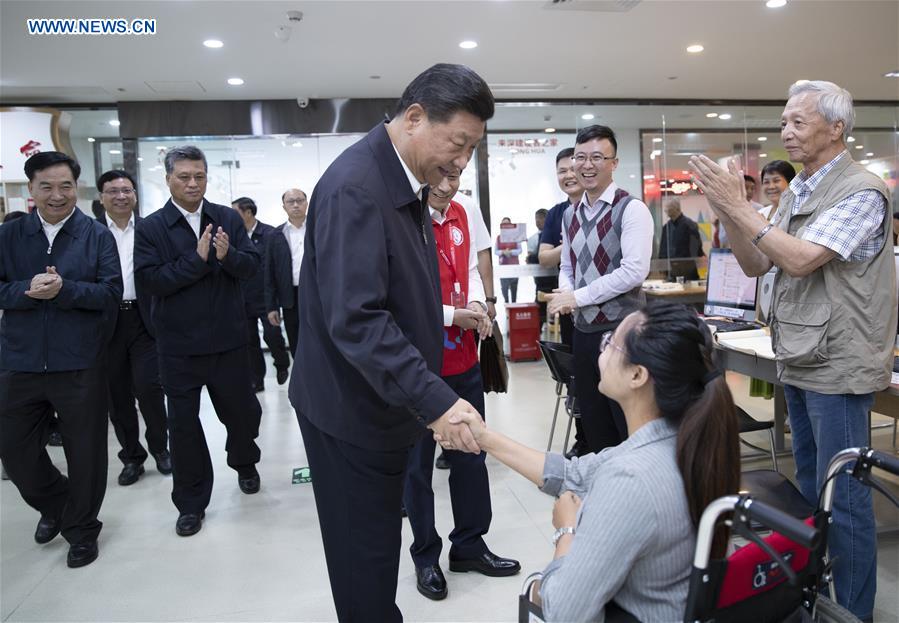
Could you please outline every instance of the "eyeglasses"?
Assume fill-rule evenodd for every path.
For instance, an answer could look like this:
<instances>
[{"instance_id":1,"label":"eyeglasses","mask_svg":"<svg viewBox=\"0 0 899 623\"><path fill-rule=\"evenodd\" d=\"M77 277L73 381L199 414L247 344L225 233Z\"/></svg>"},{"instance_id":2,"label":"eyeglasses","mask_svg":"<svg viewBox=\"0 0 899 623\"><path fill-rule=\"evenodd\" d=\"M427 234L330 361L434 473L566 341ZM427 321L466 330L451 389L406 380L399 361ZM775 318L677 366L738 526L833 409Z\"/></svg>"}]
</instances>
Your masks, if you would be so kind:
<instances>
[{"instance_id":1,"label":"eyeglasses","mask_svg":"<svg viewBox=\"0 0 899 623\"><path fill-rule=\"evenodd\" d=\"M589 159L591 163L597 166L603 165L604 161L616 160L618 156L606 156L600 153L596 152L591 154L579 153L574 155L573 160L576 165L582 165Z\"/></svg>"},{"instance_id":2,"label":"eyeglasses","mask_svg":"<svg viewBox=\"0 0 899 623\"><path fill-rule=\"evenodd\" d=\"M606 348L610 346L615 349L625 354L625 350L616 344L613 340L613 331L608 331L602 334L599 349L600 353L606 350Z\"/></svg>"},{"instance_id":3,"label":"eyeglasses","mask_svg":"<svg viewBox=\"0 0 899 623\"><path fill-rule=\"evenodd\" d=\"M307 199L288 199L283 202L286 205L297 205L301 204L306 203Z\"/></svg>"},{"instance_id":4,"label":"eyeglasses","mask_svg":"<svg viewBox=\"0 0 899 623\"><path fill-rule=\"evenodd\" d=\"M128 196L135 194L135 190L131 188L122 188L118 189L110 189L102 191L102 194L112 197L119 195Z\"/></svg>"}]
</instances>

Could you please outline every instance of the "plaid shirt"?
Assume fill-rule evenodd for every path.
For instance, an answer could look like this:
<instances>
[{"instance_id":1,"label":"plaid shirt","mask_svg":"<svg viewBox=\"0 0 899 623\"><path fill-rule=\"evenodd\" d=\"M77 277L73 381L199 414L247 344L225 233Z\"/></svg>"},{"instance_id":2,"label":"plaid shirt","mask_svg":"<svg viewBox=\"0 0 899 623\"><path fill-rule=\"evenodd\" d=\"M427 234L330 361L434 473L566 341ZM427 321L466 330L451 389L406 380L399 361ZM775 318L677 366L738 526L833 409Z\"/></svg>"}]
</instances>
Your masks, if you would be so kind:
<instances>
[{"instance_id":1,"label":"plaid shirt","mask_svg":"<svg viewBox=\"0 0 899 623\"><path fill-rule=\"evenodd\" d=\"M882 194L874 190L865 190L853 194L823 212L815 222L806 228L803 239L829 248L839 255L842 260L857 262L868 260L876 255L883 243L883 221L885 217L886 203ZM851 157L845 150L836 157L809 177L805 171L798 174L791 182L789 186L795 197L791 212L795 215L820 182L842 157Z\"/></svg>"}]
</instances>

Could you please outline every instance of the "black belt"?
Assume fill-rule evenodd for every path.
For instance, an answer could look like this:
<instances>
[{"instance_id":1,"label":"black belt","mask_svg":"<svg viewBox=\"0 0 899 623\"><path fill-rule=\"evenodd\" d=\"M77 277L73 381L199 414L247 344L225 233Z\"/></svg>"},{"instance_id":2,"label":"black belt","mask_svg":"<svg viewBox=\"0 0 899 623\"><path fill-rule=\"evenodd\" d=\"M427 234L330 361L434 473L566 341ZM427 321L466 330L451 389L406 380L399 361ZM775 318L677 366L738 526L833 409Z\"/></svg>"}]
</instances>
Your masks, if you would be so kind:
<instances>
[{"instance_id":1,"label":"black belt","mask_svg":"<svg viewBox=\"0 0 899 623\"><path fill-rule=\"evenodd\" d=\"M132 310L137 308L137 300L122 300L119 304L119 310Z\"/></svg>"}]
</instances>

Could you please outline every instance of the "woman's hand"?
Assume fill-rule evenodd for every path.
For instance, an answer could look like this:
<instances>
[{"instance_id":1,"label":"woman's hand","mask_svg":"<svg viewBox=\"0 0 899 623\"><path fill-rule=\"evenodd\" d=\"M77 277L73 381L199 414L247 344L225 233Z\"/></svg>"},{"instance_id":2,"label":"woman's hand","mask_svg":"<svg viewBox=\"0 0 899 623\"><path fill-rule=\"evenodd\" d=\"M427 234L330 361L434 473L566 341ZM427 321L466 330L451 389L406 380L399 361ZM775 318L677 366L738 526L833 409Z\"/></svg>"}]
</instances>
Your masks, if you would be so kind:
<instances>
[{"instance_id":1,"label":"woman's hand","mask_svg":"<svg viewBox=\"0 0 899 623\"><path fill-rule=\"evenodd\" d=\"M553 526L557 529L564 527L573 527L576 525L577 513L581 505L581 499L571 491L565 491L555 502L553 513Z\"/></svg>"}]
</instances>

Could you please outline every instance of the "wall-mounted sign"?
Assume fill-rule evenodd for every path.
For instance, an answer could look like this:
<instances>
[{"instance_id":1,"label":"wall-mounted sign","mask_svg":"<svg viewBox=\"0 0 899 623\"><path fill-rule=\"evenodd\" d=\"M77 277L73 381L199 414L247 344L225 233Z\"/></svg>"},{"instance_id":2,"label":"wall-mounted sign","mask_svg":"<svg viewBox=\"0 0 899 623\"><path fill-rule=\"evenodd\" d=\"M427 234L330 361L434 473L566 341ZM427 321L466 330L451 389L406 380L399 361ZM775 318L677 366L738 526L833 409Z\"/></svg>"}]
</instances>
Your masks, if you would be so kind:
<instances>
[{"instance_id":1,"label":"wall-mounted sign","mask_svg":"<svg viewBox=\"0 0 899 623\"><path fill-rule=\"evenodd\" d=\"M0 109L0 183L27 182L24 172L24 163L30 156L42 151L62 151L73 156L73 151L69 143L68 132L71 115L55 109L43 108L10 107Z\"/></svg>"}]
</instances>

